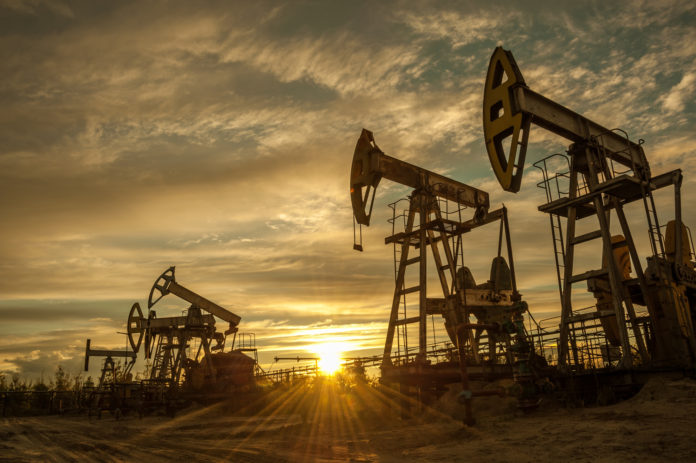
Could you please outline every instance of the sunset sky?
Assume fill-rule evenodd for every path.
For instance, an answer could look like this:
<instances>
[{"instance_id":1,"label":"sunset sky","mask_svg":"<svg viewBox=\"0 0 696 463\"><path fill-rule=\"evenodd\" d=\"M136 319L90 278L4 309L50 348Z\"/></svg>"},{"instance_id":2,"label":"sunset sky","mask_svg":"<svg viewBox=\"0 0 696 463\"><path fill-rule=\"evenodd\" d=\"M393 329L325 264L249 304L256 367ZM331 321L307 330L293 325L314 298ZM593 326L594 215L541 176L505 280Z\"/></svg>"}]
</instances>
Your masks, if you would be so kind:
<instances>
[{"instance_id":1,"label":"sunset sky","mask_svg":"<svg viewBox=\"0 0 696 463\"><path fill-rule=\"evenodd\" d=\"M537 169L528 168L519 194L503 192L494 177L484 147L481 120L482 91L490 54L498 44L513 52L529 87L610 128L621 127L635 140L642 139L655 175L680 166L684 172L684 222L696 227L696 97L696 3L692 1L529 2L329 2L125 2L0 0L0 371L51 375L58 363L78 374L87 338L102 348L124 348L124 324L132 302L144 305L153 282L168 266L176 265L178 282L242 316L240 331L255 333L264 368L278 355L312 354L327 339L356 355L376 354L383 344L393 289L393 254L383 241L388 232L389 202L408 194L408 188L387 182L380 184L371 228L363 229L365 253L354 252L348 173L355 143L363 127L372 131L384 152L490 192L492 208L505 203L509 210L519 287L532 312L542 317L560 313L548 218L536 209L544 200ZM473 232L465 245L465 258L478 282L487 280L496 228ZM533 127L527 163L566 149L566 141ZM170 295L158 304L158 315L177 315L186 305ZM634 231L644 251L647 233L638 227ZM661 217L670 218L673 210L662 206ZM661 193L660 204L669 204L669 193ZM640 225L639 208L630 217ZM596 265L599 253L586 257Z\"/></svg>"}]
</instances>

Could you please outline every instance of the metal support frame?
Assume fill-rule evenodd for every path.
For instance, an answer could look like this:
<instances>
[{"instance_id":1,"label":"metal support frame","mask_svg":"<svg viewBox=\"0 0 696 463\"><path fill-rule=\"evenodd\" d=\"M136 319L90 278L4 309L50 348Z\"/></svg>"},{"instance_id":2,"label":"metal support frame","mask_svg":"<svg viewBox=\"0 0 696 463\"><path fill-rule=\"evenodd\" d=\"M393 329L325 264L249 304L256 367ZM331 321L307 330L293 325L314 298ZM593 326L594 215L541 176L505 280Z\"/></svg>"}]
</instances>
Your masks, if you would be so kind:
<instances>
[{"instance_id":1,"label":"metal support frame","mask_svg":"<svg viewBox=\"0 0 696 463\"><path fill-rule=\"evenodd\" d=\"M398 344L396 352L400 365L424 363L435 342L430 347L427 342L429 330L426 317L440 314L444 319L452 344L458 345L460 338L465 340L467 353L476 363L480 362L479 351L479 342L484 330L487 334L489 359L495 363L498 343L510 344L506 334L497 328L491 331L492 324L479 323L472 325L468 322L471 314L480 320L489 317L501 322L525 305L519 305L521 298L517 290L513 255L506 207L490 211L485 220L475 226L454 220L446 219L438 199L425 189L413 191L409 199L409 206L404 215L404 232L395 232L386 238L385 243L394 245L398 260L395 270L395 286L382 361L382 369L393 367L394 334L411 324L418 323L419 340L417 353L414 359L408 346L406 332L403 337L404 345ZM457 271L462 269L463 262L457 258L462 248L463 235L474 228L500 220L498 247L498 256L501 257L503 243L506 247L510 273L511 289L500 289L486 284L478 288L464 288L457 276ZM431 254L440 285L441 297L426 294L429 256ZM403 298L407 295L418 292L417 316L407 316ZM405 287L406 276L409 268L418 262L418 285ZM411 258L410 248L418 250L418 255ZM457 326L465 328L461 333L454 333ZM395 217L390 222L396 222L396 209L394 208ZM492 280L497 280L497 276L491 275Z\"/></svg>"}]
</instances>

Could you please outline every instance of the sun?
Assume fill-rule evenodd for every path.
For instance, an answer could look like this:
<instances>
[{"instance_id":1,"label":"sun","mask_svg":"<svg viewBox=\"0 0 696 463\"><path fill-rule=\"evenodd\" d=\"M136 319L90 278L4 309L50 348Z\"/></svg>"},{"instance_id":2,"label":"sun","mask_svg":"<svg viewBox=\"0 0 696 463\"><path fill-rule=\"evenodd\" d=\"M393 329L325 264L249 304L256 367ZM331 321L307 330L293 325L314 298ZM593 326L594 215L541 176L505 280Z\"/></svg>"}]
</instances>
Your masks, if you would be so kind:
<instances>
[{"instance_id":1,"label":"sun","mask_svg":"<svg viewBox=\"0 0 696 463\"><path fill-rule=\"evenodd\" d=\"M330 376L340 369L342 362L341 356L343 352L340 345L336 343L325 343L314 346L315 351L319 356L318 366L321 371Z\"/></svg>"}]
</instances>

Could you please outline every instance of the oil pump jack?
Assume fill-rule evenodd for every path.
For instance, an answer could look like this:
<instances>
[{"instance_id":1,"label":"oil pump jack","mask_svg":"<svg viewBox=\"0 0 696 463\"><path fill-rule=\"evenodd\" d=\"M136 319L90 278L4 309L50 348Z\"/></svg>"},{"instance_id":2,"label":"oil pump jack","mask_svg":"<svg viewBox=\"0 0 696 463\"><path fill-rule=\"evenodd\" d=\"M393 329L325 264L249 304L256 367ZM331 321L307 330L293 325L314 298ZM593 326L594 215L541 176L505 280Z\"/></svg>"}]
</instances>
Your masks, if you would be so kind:
<instances>
[{"instance_id":1,"label":"oil pump jack","mask_svg":"<svg viewBox=\"0 0 696 463\"><path fill-rule=\"evenodd\" d=\"M233 388L252 385L255 360L242 352L253 349L234 349L238 327L241 317L188 289L175 280L175 267L170 267L158 277L151 289L148 300L148 316L144 318L140 305L136 302L130 310L127 325L129 341L134 352L138 352L144 339L145 358L152 360L148 382L158 383L177 389L182 382L185 390L197 392L230 392ZM169 292L190 303L185 315L170 317L158 317L152 307ZM215 316L227 322L229 326L225 332L216 331ZM233 334L231 351L223 352L228 334Z\"/></svg>"},{"instance_id":2,"label":"oil pump jack","mask_svg":"<svg viewBox=\"0 0 696 463\"><path fill-rule=\"evenodd\" d=\"M104 357L98 385L90 393L87 399L87 404L90 416L94 413L101 417L101 410L124 410L130 407L138 396L137 392L138 386L132 380L131 371L137 359L136 351L95 349L91 348L91 339L86 339L84 371L89 371L89 357ZM124 359L123 365L117 365L113 358Z\"/></svg>"},{"instance_id":3,"label":"oil pump jack","mask_svg":"<svg viewBox=\"0 0 696 463\"><path fill-rule=\"evenodd\" d=\"M548 156L533 165L542 171L543 179L539 186L546 191L547 203L538 208L550 217L562 310L558 331L549 334L558 337L558 364L562 371L578 372L589 368L694 368L696 356L696 341L693 328L696 303L696 276L690 233L681 220L681 169L653 176L641 142L632 142L622 130L610 130L530 89L526 84L511 52L497 47L491 58L485 84L483 111L483 123L486 147L495 174L504 190L514 192L520 189L530 127L534 124L566 139L571 142L566 154ZM651 252L644 269L623 207L634 202L643 205ZM576 247L599 239L603 265L599 269L579 272L575 269ZM663 237L652 192L671 185L674 189L674 219L669 222ZM588 313L576 309L573 302L573 285L584 281L597 298L596 310ZM577 235L575 223L583 219L596 220L598 229ZM622 234L612 236L610 229L611 215L616 216ZM560 158L567 168L560 172L549 172L549 165ZM641 316L637 314L636 306L644 306L648 314ZM611 358L611 346L620 352ZM635 279L630 276L631 263L636 275Z\"/></svg>"},{"instance_id":4,"label":"oil pump jack","mask_svg":"<svg viewBox=\"0 0 696 463\"><path fill-rule=\"evenodd\" d=\"M371 132L363 128L354 152L350 180L350 190L354 219L360 225L369 226L376 187L384 178L413 188L404 214L405 230L387 237L385 243L394 245L396 254L395 285L381 366L382 381L417 386L419 390L438 387L461 380L466 391L469 377L488 378L515 375L520 383L530 380L528 365L531 349L527 342L522 316L527 307L517 290L506 208L489 211L489 198L486 192L387 155L378 147ZM477 286L469 269L463 265L462 235L476 228L496 221L500 222L498 255L493 261L490 280ZM455 348L453 357L459 356L458 364L454 358L436 363L431 362L441 350L428 343L428 319L431 314L443 316L446 334ZM430 297L427 291L428 269L428 248L439 280L440 297ZM418 350L412 353L407 343L407 327L418 324ZM417 292L417 314L409 317L406 311L405 296ZM418 284L406 287L406 272L418 263ZM362 252L362 229L360 239L353 247ZM501 255L503 240L507 248L507 260ZM466 210L474 213L469 219L462 215ZM412 248L418 251L414 257L409 254ZM485 331L488 343L481 343ZM394 347L395 332L397 336L396 353ZM431 335L436 331L433 321Z\"/></svg>"},{"instance_id":5,"label":"oil pump jack","mask_svg":"<svg viewBox=\"0 0 696 463\"><path fill-rule=\"evenodd\" d=\"M105 357L98 384L98 388L103 388L113 384L121 380L126 381L135 363L137 356L137 352L132 352L117 350L91 349L91 340L87 339L86 343L84 371L89 371L89 361L90 357ZM114 358L122 358L129 360L125 364L121 372L114 361ZM117 378L120 374L121 378Z\"/></svg>"}]
</instances>

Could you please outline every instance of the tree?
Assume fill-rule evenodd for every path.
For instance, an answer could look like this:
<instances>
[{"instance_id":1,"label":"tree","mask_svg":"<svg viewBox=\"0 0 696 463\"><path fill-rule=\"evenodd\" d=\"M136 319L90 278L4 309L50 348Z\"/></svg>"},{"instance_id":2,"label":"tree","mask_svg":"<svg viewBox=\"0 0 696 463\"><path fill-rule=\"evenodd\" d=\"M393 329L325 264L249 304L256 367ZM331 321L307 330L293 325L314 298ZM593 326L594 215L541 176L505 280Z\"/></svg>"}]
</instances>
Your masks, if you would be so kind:
<instances>
[{"instance_id":1,"label":"tree","mask_svg":"<svg viewBox=\"0 0 696 463\"><path fill-rule=\"evenodd\" d=\"M82 374L77 374L73 379L72 391L79 391L82 389L84 381Z\"/></svg>"},{"instance_id":2,"label":"tree","mask_svg":"<svg viewBox=\"0 0 696 463\"><path fill-rule=\"evenodd\" d=\"M70 374L66 372L61 365L58 365L54 375L55 381L55 390L59 391L63 391L68 390L71 382Z\"/></svg>"},{"instance_id":3,"label":"tree","mask_svg":"<svg viewBox=\"0 0 696 463\"><path fill-rule=\"evenodd\" d=\"M12 376L11 382L9 388L10 391L23 391L27 390L28 387L26 381L21 379L18 373L13 373Z\"/></svg>"},{"instance_id":4,"label":"tree","mask_svg":"<svg viewBox=\"0 0 696 463\"><path fill-rule=\"evenodd\" d=\"M42 379L32 386L31 387L32 390L36 392L44 392L49 390L49 385L45 384L46 383Z\"/></svg>"}]
</instances>

